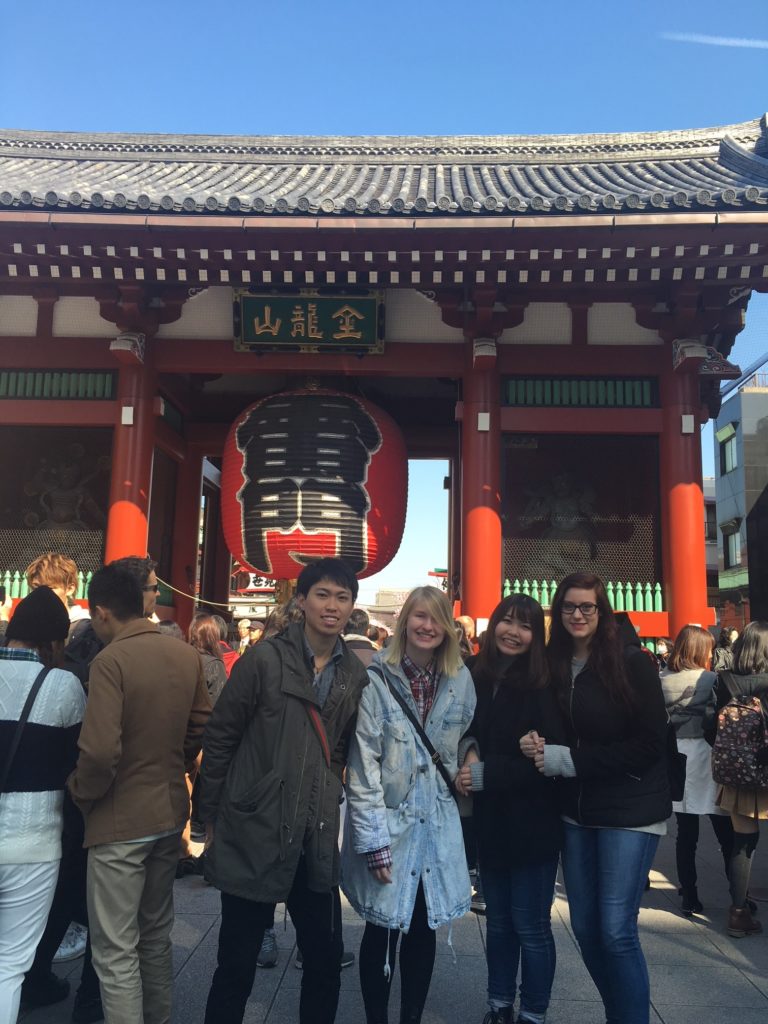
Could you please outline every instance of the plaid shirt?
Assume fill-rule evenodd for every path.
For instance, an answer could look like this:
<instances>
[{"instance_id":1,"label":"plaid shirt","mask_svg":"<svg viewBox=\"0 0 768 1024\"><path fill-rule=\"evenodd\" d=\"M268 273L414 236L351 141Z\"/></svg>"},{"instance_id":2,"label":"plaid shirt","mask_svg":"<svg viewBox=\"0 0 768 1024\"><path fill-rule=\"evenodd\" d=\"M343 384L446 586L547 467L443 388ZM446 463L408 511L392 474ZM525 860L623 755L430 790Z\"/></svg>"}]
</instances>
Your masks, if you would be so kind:
<instances>
[{"instance_id":1,"label":"plaid shirt","mask_svg":"<svg viewBox=\"0 0 768 1024\"><path fill-rule=\"evenodd\" d=\"M403 669L409 681L412 693L423 725L433 705L436 691L438 673L436 659L433 658L425 668L419 668L408 656L404 654L401 663Z\"/></svg>"},{"instance_id":2,"label":"plaid shirt","mask_svg":"<svg viewBox=\"0 0 768 1024\"><path fill-rule=\"evenodd\" d=\"M27 648L20 648L0 647L0 659L11 661L26 661L41 662L37 651Z\"/></svg>"}]
</instances>

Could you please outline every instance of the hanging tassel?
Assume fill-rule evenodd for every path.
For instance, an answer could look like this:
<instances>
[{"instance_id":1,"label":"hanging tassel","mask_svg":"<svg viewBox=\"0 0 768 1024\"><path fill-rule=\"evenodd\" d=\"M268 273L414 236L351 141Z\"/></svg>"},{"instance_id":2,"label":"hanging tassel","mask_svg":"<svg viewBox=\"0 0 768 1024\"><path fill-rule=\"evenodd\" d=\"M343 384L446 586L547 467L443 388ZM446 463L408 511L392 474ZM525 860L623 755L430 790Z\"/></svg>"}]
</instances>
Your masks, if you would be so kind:
<instances>
[{"instance_id":1,"label":"hanging tassel","mask_svg":"<svg viewBox=\"0 0 768 1024\"><path fill-rule=\"evenodd\" d=\"M457 965L457 959L454 948L452 940L452 932L453 922L451 921L449 925L447 944L450 949L454 964Z\"/></svg>"},{"instance_id":2,"label":"hanging tassel","mask_svg":"<svg viewBox=\"0 0 768 1024\"><path fill-rule=\"evenodd\" d=\"M384 969L383 971L385 979L389 982L391 977L390 956L389 933L389 929L387 929L386 951L386 955Z\"/></svg>"}]
</instances>

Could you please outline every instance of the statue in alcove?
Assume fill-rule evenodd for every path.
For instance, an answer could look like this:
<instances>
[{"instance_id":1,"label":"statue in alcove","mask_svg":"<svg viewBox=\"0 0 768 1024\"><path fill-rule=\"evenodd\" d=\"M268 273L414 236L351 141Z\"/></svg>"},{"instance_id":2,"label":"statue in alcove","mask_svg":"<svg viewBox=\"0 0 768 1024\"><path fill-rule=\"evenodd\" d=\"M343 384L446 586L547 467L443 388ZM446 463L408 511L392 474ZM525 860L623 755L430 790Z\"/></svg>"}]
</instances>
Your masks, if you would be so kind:
<instances>
[{"instance_id":1,"label":"statue in alcove","mask_svg":"<svg viewBox=\"0 0 768 1024\"><path fill-rule=\"evenodd\" d=\"M37 498L38 509L26 509L23 523L29 528L39 530L76 530L103 529L106 523L105 513L95 500L88 485L101 474L109 470L110 460L107 456L98 457L93 471L84 474L85 449L80 443L72 443L50 459L42 458L35 473L24 485L24 493L29 498Z\"/></svg>"},{"instance_id":2,"label":"statue in alcove","mask_svg":"<svg viewBox=\"0 0 768 1024\"><path fill-rule=\"evenodd\" d=\"M598 557L596 532L592 517L594 508L595 492L590 485L582 481L577 481L571 473L562 471L539 483L529 485L525 490L527 500L522 520L533 526L536 534L543 540L549 541L545 561L540 570L543 575L568 573L587 558L593 561Z\"/></svg>"}]
</instances>

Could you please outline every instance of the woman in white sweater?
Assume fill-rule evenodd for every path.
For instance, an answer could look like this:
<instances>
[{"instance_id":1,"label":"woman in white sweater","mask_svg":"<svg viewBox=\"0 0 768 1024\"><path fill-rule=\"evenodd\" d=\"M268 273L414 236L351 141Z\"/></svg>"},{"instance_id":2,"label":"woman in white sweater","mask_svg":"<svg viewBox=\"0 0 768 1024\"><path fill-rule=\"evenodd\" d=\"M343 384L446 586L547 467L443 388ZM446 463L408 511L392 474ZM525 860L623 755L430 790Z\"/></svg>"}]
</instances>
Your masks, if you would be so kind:
<instances>
[{"instance_id":1,"label":"woman in white sweater","mask_svg":"<svg viewBox=\"0 0 768 1024\"><path fill-rule=\"evenodd\" d=\"M21 985L43 932L54 893L60 862L64 785L77 759L77 739L85 705L83 688L75 675L55 667L61 660L69 626L68 612L59 598L48 587L38 587L19 603L6 630L7 647L0 648L0 779L5 777L0 794L0 1024L15 1024L18 1014ZM26 700L39 674L48 670L34 702L11 763L7 761Z\"/></svg>"},{"instance_id":2,"label":"woman in white sweater","mask_svg":"<svg viewBox=\"0 0 768 1024\"><path fill-rule=\"evenodd\" d=\"M720 845L727 877L733 842L733 830L730 819L715 803L716 789L711 770L711 749L704 737L702 729L706 714L711 715L714 705L713 688L717 678L714 672L708 671L715 639L706 629L687 624L676 637L673 651L661 676L662 687L669 716L676 732L679 751L687 756L685 788L682 801L672 803L677 820L676 857L682 915L687 916L702 912L703 906L698 896L695 858L699 832L699 817L707 814Z\"/></svg>"}]
</instances>

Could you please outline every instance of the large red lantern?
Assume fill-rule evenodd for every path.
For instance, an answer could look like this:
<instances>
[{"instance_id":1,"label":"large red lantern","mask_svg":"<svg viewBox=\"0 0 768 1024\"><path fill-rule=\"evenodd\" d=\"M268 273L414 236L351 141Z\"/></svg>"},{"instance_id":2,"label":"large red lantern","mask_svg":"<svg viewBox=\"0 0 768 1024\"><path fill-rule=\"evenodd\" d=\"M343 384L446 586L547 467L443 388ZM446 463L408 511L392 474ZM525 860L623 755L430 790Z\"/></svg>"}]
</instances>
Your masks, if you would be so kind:
<instances>
[{"instance_id":1,"label":"large red lantern","mask_svg":"<svg viewBox=\"0 0 768 1024\"><path fill-rule=\"evenodd\" d=\"M289 392L267 397L249 406L232 425L225 445L222 475L222 516L225 539L233 557L254 572L272 579L294 579L308 562L320 557L341 557L359 578L374 574L389 563L399 548L404 526L407 497L407 455L400 430L389 415L362 398L320 389Z\"/></svg>"}]
</instances>

